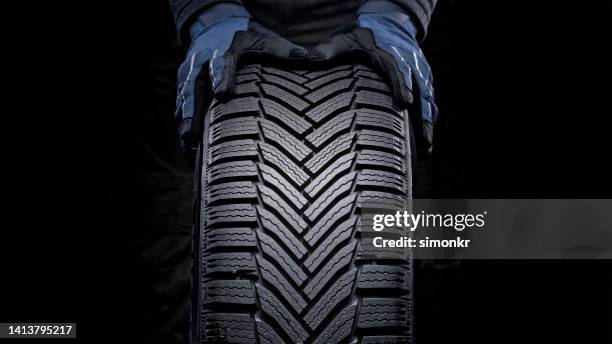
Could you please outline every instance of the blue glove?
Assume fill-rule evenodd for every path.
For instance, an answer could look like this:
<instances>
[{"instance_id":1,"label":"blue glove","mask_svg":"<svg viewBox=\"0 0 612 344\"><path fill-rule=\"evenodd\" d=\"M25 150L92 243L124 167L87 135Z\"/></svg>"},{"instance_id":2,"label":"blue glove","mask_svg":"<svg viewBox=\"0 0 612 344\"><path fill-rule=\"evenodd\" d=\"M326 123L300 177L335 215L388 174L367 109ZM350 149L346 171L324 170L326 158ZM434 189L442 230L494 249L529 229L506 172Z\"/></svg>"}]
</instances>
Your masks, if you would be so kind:
<instances>
[{"instance_id":1,"label":"blue glove","mask_svg":"<svg viewBox=\"0 0 612 344\"><path fill-rule=\"evenodd\" d=\"M176 114L181 145L190 161L202 136L202 119L213 97L222 98L231 94L234 88L236 68L244 55L266 54L281 59L295 59L304 58L307 54L307 50L295 45L250 20L250 16L244 8L236 4L223 3L214 6L200 14L190 29L191 44L188 50L186 59L178 69Z\"/></svg>"},{"instance_id":2,"label":"blue glove","mask_svg":"<svg viewBox=\"0 0 612 344\"><path fill-rule=\"evenodd\" d=\"M194 115L196 98L196 82L203 68L209 73L213 89L218 86L224 64L223 55L229 48L236 32L247 30L250 16L246 10L238 5L228 4L220 4L202 13L190 28L191 45L188 50L186 59L179 68L177 83L178 88L177 92L176 115L179 125L179 134L185 149L186 139L185 135L189 132Z\"/></svg>"},{"instance_id":3,"label":"blue glove","mask_svg":"<svg viewBox=\"0 0 612 344\"><path fill-rule=\"evenodd\" d=\"M345 54L353 54L360 53L366 56L374 66L387 77L392 87L393 97L398 106L412 106L418 113L416 120L422 127L421 133L416 132L417 138L421 138L425 146L425 151L430 151L433 138L433 128L437 115L437 108L435 104L431 70L419 46L417 39L417 29L410 15L400 7L389 1L383 0L366 0L359 9L357 22L354 26L334 36L314 49L326 60L333 59Z\"/></svg>"}]
</instances>

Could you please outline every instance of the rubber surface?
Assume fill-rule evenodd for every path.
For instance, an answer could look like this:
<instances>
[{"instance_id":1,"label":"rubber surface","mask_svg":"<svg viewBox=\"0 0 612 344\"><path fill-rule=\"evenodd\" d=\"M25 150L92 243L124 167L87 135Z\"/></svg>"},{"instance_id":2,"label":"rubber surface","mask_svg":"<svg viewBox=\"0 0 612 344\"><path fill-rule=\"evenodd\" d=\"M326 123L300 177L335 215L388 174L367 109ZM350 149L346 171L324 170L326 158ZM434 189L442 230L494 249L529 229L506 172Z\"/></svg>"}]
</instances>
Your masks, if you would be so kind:
<instances>
[{"instance_id":1,"label":"rubber surface","mask_svg":"<svg viewBox=\"0 0 612 344\"><path fill-rule=\"evenodd\" d=\"M360 216L366 204L375 203L386 209L398 209L411 195L409 126L407 113L394 108L386 83L375 73L363 65L345 65L326 70L310 71L294 71L262 65L248 65L239 70L235 96L223 102L213 102L207 120L201 155L199 227L197 234L197 295L194 310L194 339L204 343L412 343L412 275L410 258L379 259L369 254L362 238L362 226L372 225Z\"/></svg>"}]
</instances>

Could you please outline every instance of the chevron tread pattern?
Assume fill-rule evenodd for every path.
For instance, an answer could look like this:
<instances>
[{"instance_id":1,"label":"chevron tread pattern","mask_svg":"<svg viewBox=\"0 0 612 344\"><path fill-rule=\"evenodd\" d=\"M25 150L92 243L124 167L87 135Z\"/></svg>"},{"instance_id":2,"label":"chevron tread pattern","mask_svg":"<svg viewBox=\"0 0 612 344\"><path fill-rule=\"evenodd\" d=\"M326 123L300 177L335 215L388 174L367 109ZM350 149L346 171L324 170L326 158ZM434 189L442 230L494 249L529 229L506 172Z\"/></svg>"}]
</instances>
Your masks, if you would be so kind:
<instances>
[{"instance_id":1,"label":"chevron tread pattern","mask_svg":"<svg viewBox=\"0 0 612 344\"><path fill-rule=\"evenodd\" d=\"M406 112L398 111L392 102L388 85L377 73L365 66L356 64L315 71L286 69L265 65L246 65L237 72L237 83L234 95L228 100L212 102L206 125L204 167L201 175L199 237L199 304L195 315L200 343L412 343L412 273L410 259L388 260L373 258L366 252L361 229L370 222L360 216L365 208L401 209L410 195L408 120Z\"/></svg>"}]
</instances>

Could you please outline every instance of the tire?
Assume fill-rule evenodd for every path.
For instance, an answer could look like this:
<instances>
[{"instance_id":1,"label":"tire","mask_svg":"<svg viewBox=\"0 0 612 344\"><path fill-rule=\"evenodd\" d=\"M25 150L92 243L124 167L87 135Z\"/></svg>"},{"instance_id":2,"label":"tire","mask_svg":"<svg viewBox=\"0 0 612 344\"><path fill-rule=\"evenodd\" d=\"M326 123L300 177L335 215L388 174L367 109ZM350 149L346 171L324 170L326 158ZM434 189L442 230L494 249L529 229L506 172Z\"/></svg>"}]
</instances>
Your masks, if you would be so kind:
<instances>
[{"instance_id":1,"label":"tire","mask_svg":"<svg viewBox=\"0 0 612 344\"><path fill-rule=\"evenodd\" d=\"M230 99L212 102L204 127L204 138L200 148L199 201L196 236L195 292L193 316L193 339L199 343L411 343L413 338L412 295L412 269L410 257L382 259L367 254L360 228L368 223L359 216L368 202L383 204L382 208L399 208L411 195L411 147L408 114L392 105L389 88L379 75L363 65L344 65L330 69L310 71L275 68L264 64L243 66L238 72L235 93Z\"/></svg>"}]
</instances>

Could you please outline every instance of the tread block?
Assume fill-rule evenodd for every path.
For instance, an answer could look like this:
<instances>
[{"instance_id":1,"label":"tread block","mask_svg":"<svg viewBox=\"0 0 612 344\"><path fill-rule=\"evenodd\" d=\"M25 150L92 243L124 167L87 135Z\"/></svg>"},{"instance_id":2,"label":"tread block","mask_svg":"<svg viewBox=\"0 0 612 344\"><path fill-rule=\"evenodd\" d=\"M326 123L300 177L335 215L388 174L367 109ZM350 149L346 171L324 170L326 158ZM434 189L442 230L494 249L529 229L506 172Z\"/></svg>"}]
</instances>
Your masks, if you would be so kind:
<instances>
[{"instance_id":1,"label":"tread block","mask_svg":"<svg viewBox=\"0 0 612 344\"><path fill-rule=\"evenodd\" d=\"M257 331L259 338L260 344L274 344L283 343L283 341L279 335L275 331L272 327L260 319L256 319L256 323Z\"/></svg>"},{"instance_id":2,"label":"tread block","mask_svg":"<svg viewBox=\"0 0 612 344\"><path fill-rule=\"evenodd\" d=\"M375 148L379 149L383 148L389 151L395 152L397 154L402 157L405 157L405 144L403 139L395 135L389 134L384 132L371 130L362 130L358 136L357 145L360 147Z\"/></svg>"},{"instance_id":3,"label":"tread block","mask_svg":"<svg viewBox=\"0 0 612 344\"><path fill-rule=\"evenodd\" d=\"M363 169L360 173L357 179L357 185L364 187L389 188L395 190L399 193L405 193L407 189L406 184L406 179L402 176L398 174L389 172L370 169Z\"/></svg>"},{"instance_id":4,"label":"tread block","mask_svg":"<svg viewBox=\"0 0 612 344\"><path fill-rule=\"evenodd\" d=\"M281 171L285 171L288 176L299 186L305 183L309 178L307 174L303 172L301 168L291 160L283 153L275 147L269 144L265 143L260 143L259 146L265 161L275 166L281 170Z\"/></svg>"},{"instance_id":5,"label":"tread block","mask_svg":"<svg viewBox=\"0 0 612 344\"><path fill-rule=\"evenodd\" d=\"M351 269L351 270L338 278L316 302L314 305L304 317L304 319L312 330L317 329L325 318L337 307L339 303L351 295L352 291L352 287L355 281L356 269Z\"/></svg>"},{"instance_id":6,"label":"tread block","mask_svg":"<svg viewBox=\"0 0 612 344\"><path fill-rule=\"evenodd\" d=\"M300 313L305 307L307 305L305 300L300 295L300 294L278 270L268 261L262 258L258 257L257 260L262 279L274 287L283 297L286 301L285 303L291 306L296 312Z\"/></svg>"},{"instance_id":7,"label":"tread block","mask_svg":"<svg viewBox=\"0 0 612 344\"><path fill-rule=\"evenodd\" d=\"M355 250L356 242L350 242L337 252L334 256L330 258L316 275L314 275L309 283L305 286L304 291L308 297L312 300L321 292L327 283L329 283L336 273L351 263L352 256Z\"/></svg>"},{"instance_id":8,"label":"tread block","mask_svg":"<svg viewBox=\"0 0 612 344\"><path fill-rule=\"evenodd\" d=\"M207 304L215 303L226 304L255 305L255 299L250 280L212 280L214 281L204 282L203 284L204 296L205 294L204 303Z\"/></svg>"},{"instance_id":9,"label":"tread block","mask_svg":"<svg viewBox=\"0 0 612 344\"><path fill-rule=\"evenodd\" d=\"M236 84L234 91L234 94L243 96L246 94L254 94L258 93L259 89L255 82L248 82L246 83L240 83Z\"/></svg>"},{"instance_id":10,"label":"tread block","mask_svg":"<svg viewBox=\"0 0 612 344\"><path fill-rule=\"evenodd\" d=\"M323 193L312 204L304 213L310 221L315 221L327 208L331 206L336 199L350 192L352 188L356 173L354 171L348 175L343 176L335 182Z\"/></svg>"},{"instance_id":11,"label":"tread block","mask_svg":"<svg viewBox=\"0 0 612 344\"><path fill-rule=\"evenodd\" d=\"M381 81L384 79L377 73L376 73L369 69L360 69L362 70L358 70L355 74L356 76L374 80Z\"/></svg>"},{"instance_id":12,"label":"tread block","mask_svg":"<svg viewBox=\"0 0 612 344\"><path fill-rule=\"evenodd\" d=\"M303 134L306 131L311 128L311 124L300 116L292 111L272 100L263 98L265 99L261 99L262 106L266 115L276 118L279 121L283 123L290 128L299 135Z\"/></svg>"},{"instance_id":13,"label":"tread block","mask_svg":"<svg viewBox=\"0 0 612 344\"><path fill-rule=\"evenodd\" d=\"M297 161L301 161L312 152L310 149L299 140L278 125L268 120L262 120L261 123L264 137L268 140L275 142L284 149Z\"/></svg>"},{"instance_id":14,"label":"tread block","mask_svg":"<svg viewBox=\"0 0 612 344\"><path fill-rule=\"evenodd\" d=\"M413 343L411 336L365 336L362 340L362 344L409 344Z\"/></svg>"},{"instance_id":15,"label":"tread block","mask_svg":"<svg viewBox=\"0 0 612 344\"><path fill-rule=\"evenodd\" d=\"M334 118L315 130L305 138L315 147L319 147L338 134L349 129L350 129L354 117L355 111L348 111L346 112L334 117Z\"/></svg>"},{"instance_id":16,"label":"tread block","mask_svg":"<svg viewBox=\"0 0 612 344\"><path fill-rule=\"evenodd\" d=\"M298 238L280 221L279 221L275 215L259 206L258 208L258 212L260 220L264 228L273 234L281 242L282 242L297 259L301 259L307 252L307 250Z\"/></svg>"},{"instance_id":17,"label":"tread block","mask_svg":"<svg viewBox=\"0 0 612 344\"><path fill-rule=\"evenodd\" d=\"M320 169L324 167L338 155L348 152L350 150L355 134L351 132L340 136L333 141L329 144L323 149L317 153L309 160L305 163L305 167L313 174L318 173Z\"/></svg>"},{"instance_id":18,"label":"tread block","mask_svg":"<svg viewBox=\"0 0 612 344\"><path fill-rule=\"evenodd\" d=\"M390 131L403 138L405 135L404 123L402 119L397 117L397 112L395 114L378 110L362 108L363 109L356 109L357 115L356 123L358 128L369 127L369 128L380 129Z\"/></svg>"},{"instance_id":19,"label":"tread block","mask_svg":"<svg viewBox=\"0 0 612 344\"><path fill-rule=\"evenodd\" d=\"M320 239L333 229L337 222L350 214L353 208L353 203L357 195L352 194L345 197L336 203L333 209L327 212L325 216L318 220L316 224L313 225L312 229L305 234L304 238L312 247L315 246Z\"/></svg>"},{"instance_id":20,"label":"tread block","mask_svg":"<svg viewBox=\"0 0 612 344\"><path fill-rule=\"evenodd\" d=\"M357 288L361 290L372 290L389 289L406 291L406 292L410 291L410 272L407 267L405 267L394 265L365 265L361 267L361 272L357 284Z\"/></svg>"},{"instance_id":21,"label":"tread block","mask_svg":"<svg viewBox=\"0 0 612 344\"><path fill-rule=\"evenodd\" d=\"M375 77L373 78L365 78L359 78L356 83L357 88L367 88L374 89L380 92L390 93L391 91L390 87L384 82L379 78ZM359 71L355 74L358 76L369 76L371 77L372 73ZM362 73L367 73L363 75Z\"/></svg>"},{"instance_id":22,"label":"tread block","mask_svg":"<svg viewBox=\"0 0 612 344\"><path fill-rule=\"evenodd\" d=\"M312 204L303 214L307 216L309 220L314 221L320 217L326 209L332 205L336 199L350 192L352 188L356 173L354 172L339 179L330 186L328 190L315 200ZM333 208L331 211L335 211Z\"/></svg>"},{"instance_id":23,"label":"tread block","mask_svg":"<svg viewBox=\"0 0 612 344\"><path fill-rule=\"evenodd\" d=\"M308 91L307 89L301 86L300 82L288 80L288 79L269 74L262 74L262 79L267 82L273 84L280 85L289 90L299 95L302 95Z\"/></svg>"},{"instance_id":24,"label":"tread block","mask_svg":"<svg viewBox=\"0 0 612 344\"><path fill-rule=\"evenodd\" d=\"M250 64L252 65L247 65L241 68L237 71L236 75L243 75L253 73L259 73L261 70L261 65L255 64Z\"/></svg>"},{"instance_id":25,"label":"tread block","mask_svg":"<svg viewBox=\"0 0 612 344\"><path fill-rule=\"evenodd\" d=\"M226 140L232 137L242 138L249 137L257 138L259 130L258 131L257 122L252 118L247 118L241 117L220 122L211 126L210 131L210 140L211 144L214 144L221 140Z\"/></svg>"},{"instance_id":26,"label":"tread block","mask_svg":"<svg viewBox=\"0 0 612 344\"><path fill-rule=\"evenodd\" d=\"M317 71L306 73L304 76L310 79L313 79L318 78L327 74L330 74L339 71L353 69L353 65L341 65L333 68Z\"/></svg>"},{"instance_id":27,"label":"tread block","mask_svg":"<svg viewBox=\"0 0 612 344\"><path fill-rule=\"evenodd\" d=\"M259 233L258 235L263 253L265 254L279 266L281 267L285 274L291 278L296 285L300 286L306 280L307 276L300 267L286 252L273 238L263 233Z\"/></svg>"},{"instance_id":28,"label":"tread block","mask_svg":"<svg viewBox=\"0 0 612 344\"><path fill-rule=\"evenodd\" d=\"M256 217L255 210L251 204L235 204L233 205L228 205L208 207L208 218L207 225L212 225L220 223L225 223L229 224L246 222L251 223L255 223L257 219Z\"/></svg>"},{"instance_id":29,"label":"tread block","mask_svg":"<svg viewBox=\"0 0 612 344\"><path fill-rule=\"evenodd\" d=\"M276 211L280 216L291 228L295 233L302 233L307 227L306 222L280 197L278 195L275 191L268 187L263 185L258 185L258 189L263 203Z\"/></svg>"},{"instance_id":30,"label":"tread block","mask_svg":"<svg viewBox=\"0 0 612 344\"><path fill-rule=\"evenodd\" d=\"M275 297L271 291L260 285L256 286L260 306L262 311L269 315L283 330L290 338L294 343L303 343L308 337L306 330L301 325L291 314L287 308Z\"/></svg>"},{"instance_id":31,"label":"tread block","mask_svg":"<svg viewBox=\"0 0 612 344\"><path fill-rule=\"evenodd\" d=\"M234 180L242 178L251 177L249 178L257 177L257 168L255 164L251 161L238 161L234 162L222 163L213 166L208 169L208 178L209 184L220 181L227 180Z\"/></svg>"},{"instance_id":32,"label":"tread block","mask_svg":"<svg viewBox=\"0 0 612 344\"><path fill-rule=\"evenodd\" d=\"M306 114L309 118L317 123L321 123L334 113L340 110L347 110L353 99L353 92L346 92L337 95L328 100L325 101L307 112Z\"/></svg>"},{"instance_id":33,"label":"tread block","mask_svg":"<svg viewBox=\"0 0 612 344\"><path fill-rule=\"evenodd\" d=\"M341 311L333 319L326 328L322 331L320 336L313 343L339 343L351 334L355 315L356 307L354 304L345 308Z\"/></svg>"},{"instance_id":34,"label":"tread block","mask_svg":"<svg viewBox=\"0 0 612 344\"><path fill-rule=\"evenodd\" d=\"M266 95L281 101L299 111L303 110L310 105L299 97L279 87L269 84L262 84L261 86L263 90Z\"/></svg>"},{"instance_id":35,"label":"tread block","mask_svg":"<svg viewBox=\"0 0 612 344\"><path fill-rule=\"evenodd\" d=\"M329 235L324 241L320 243L317 247L308 257L304 262L304 266L311 272L317 269L319 265L323 263L338 246L348 241L355 227L357 217L353 217L343 222L335 228L333 234Z\"/></svg>"},{"instance_id":36,"label":"tread block","mask_svg":"<svg viewBox=\"0 0 612 344\"><path fill-rule=\"evenodd\" d=\"M248 276L256 276L257 272L255 266L252 255L249 253L215 253L207 255L203 259L203 265L202 270L206 277L207 276L219 273L230 273L235 275Z\"/></svg>"},{"instance_id":37,"label":"tread block","mask_svg":"<svg viewBox=\"0 0 612 344\"><path fill-rule=\"evenodd\" d=\"M208 154L209 166L215 163L227 160L232 160L248 158L254 158L258 156L257 146L254 140L238 140L227 142L211 146Z\"/></svg>"},{"instance_id":38,"label":"tread block","mask_svg":"<svg viewBox=\"0 0 612 344\"><path fill-rule=\"evenodd\" d=\"M234 116L239 113L259 113L258 99L254 97L242 97L240 98L235 98L230 100L225 103L217 103L216 107L213 108L210 114L211 122L214 123L229 116Z\"/></svg>"},{"instance_id":39,"label":"tread block","mask_svg":"<svg viewBox=\"0 0 612 344\"><path fill-rule=\"evenodd\" d=\"M299 84L302 84L308 81L308 79L299 75L299 74L284 70L276 68L268 67L264 67L263 70L266 73L277 75L277 76L281 76L289 80L292 80Z\"/></svg>"},{"instance_id":40,"label":"tread block","mask_svg":"<svg viewBox=\"0 0 612 344\"><path fill-rule=\"evenodd\" d=\"M311 197L313 197L320 193L329 183L332 180L337 177L338 174L341 174L347 171L351 168L355 153L350 153L339 158L331 165L317 176L304 190Z\"/></svg>"},{"instance_id":41,"label":"tread block","mask_svg":"<svg viewBox=\"0 0 612 344\"><path fill-rule=\"evenodd\" d=\"M383 93L370 91L366 90L362 90L357 93L355 101L357 104L366 105L372 105L377 107L384 108L390 111L397 111L393 105L393 100L391 96Z\"/></svg>"},{"instance_id":42,"label":"tread block","mask_svg":"<svg viewBox=\"0 0 612 344\"><path fill-rule=\"evenodd\" d=\"M242 247L253 248L257 247L257 244L254 232L249 228L221 228L217 229L207 229L204 233L204 247L211 249L222 247L233 247L237 248Z\"/></svg>"},{"instance_id":43,"label":"tread block","mask_svg":"<svg viewBox=\"0 0 612 344\"><path fill-rule=\"evenodd\" d=\"M321 88L315 90L307 95L306 96L307 99L312 102L318 102L325 98L335 94L335 93L347 91L352 86L353 82L353 78L345 78L347 79L342 79L334 82Z\"/></svg>"},{"instance_id":44,"label":"tread block","mask_svg":"<svg viewBox=\"0 0 612 344\"><path fill-rule=\"evenodd\" d=\"M257 193L255 187L252 182L234 182L232 183L225 183L213 185L208 188L208 200L209 204L219 201L224 200L229 200L233 199L242 200L257 199Z\"/></svg>"},{"instance_id":45,"label":"tread block","mask_svg":"<svg viewBox=\"0 0 612 344\"><path fill-rule=\"evenodd\" d=\"M261 164L259 166L263 180L279 189L285 197L287 197L296 208L301 209L304 207L307 202L306 198L291 184L279 173L274 169L268 166Z\"/></svg>"},{"instance_id":46,"label":"tread block","mask_svg":"<svg viewBox=\"0 0 612 344\"><path fill-rule=\"evenodd\" d=\"M396 298L363 298L358 317L357 327L361 329L382 328L389 327L405 329L409 329L410 311L410 305L409 300Z\"/></svg>"},{"instance_id":47,"label":"tread block","mask_svg":"<svg viewBox=\"0 0 612 344\"><path fill-rule=\"evenodd\" d=\"M364 167L378 168L382 167L393 170L399 174L404 175L406 170L405 159L397 155L385 152L381 152L373 150L366 150L361 151L357 159L357 166Z\"/></svg>"},{"instance_id":48,"label":"tread block","mask_svg":"<svg viewBox=\"0 0 612 344\"><path fill-rule=\"evenodd\" d=\"M313 89L321 86L325 84L342 78L346 78L352 75L353 71L351 70L340 70L329 74L326 74L320 77L317 77L310 81L304 84L310 89Z\"/></svg>"},{"instance_id":49,"label":"tread block","mask_svg":"<svg viewBox=\"0 0 612 344\"><path fill-rule=\"evenodd\" d=\"M239 75L236 76L236 83L238 84L251 81L256 81L260 80L260 77L254 72L252 73L251 73Z\"/></svg>"},{"instance_id":50,"label":"tread block","mask_svg":"<svg viewBox=\"0 0 612 344\"><path fill-rule=\"evenodd\" d=\"M405 196L392 194L391 193L374 191L363 191L360 195L357 206L362 209L379 209L393 211L407 209L408 200Z\"/></svg>"},{"instance_id":51,"label":"tread block","mask_svg":"<svg viewBox=\"0 0 612 344\"><path fill-rule=\"evenodd\" d=\"M253 323L250 316L247 314L214 313L203 316L203 327L202 332L205 337L204 343L215 343L220 342L225 343L250 344L255 342L255 333Z\"/></svg>"}]
</instances>

